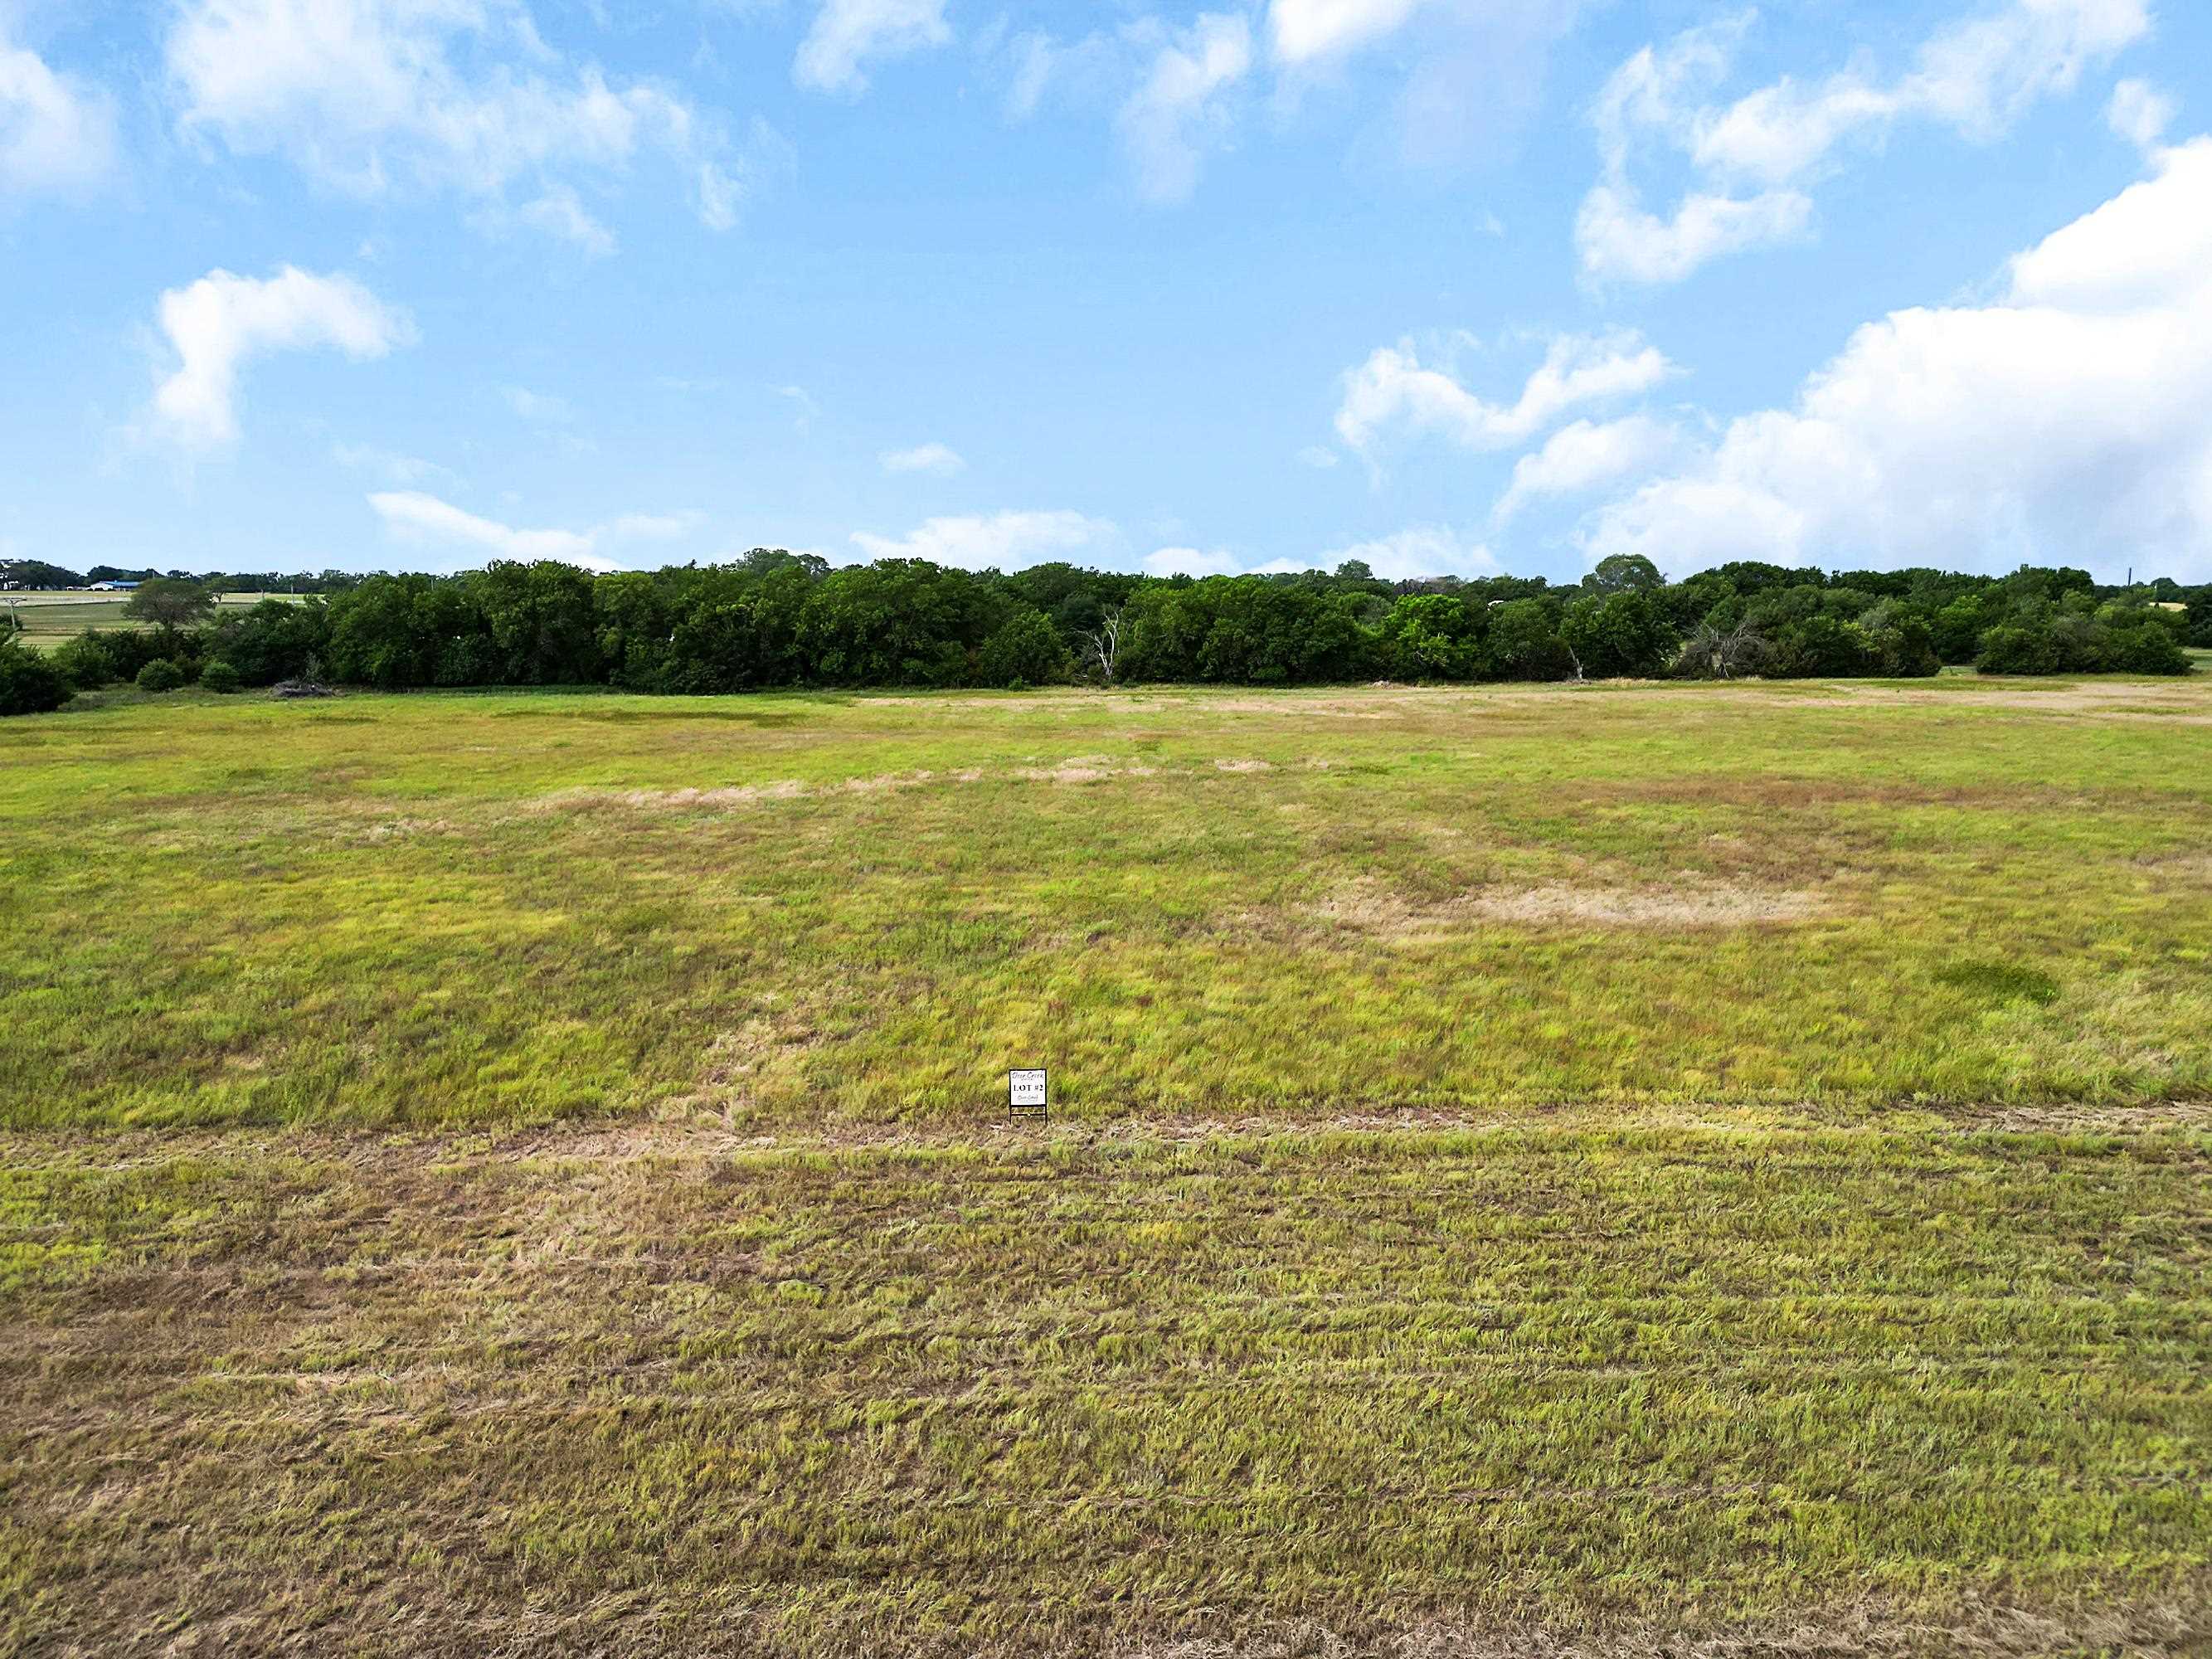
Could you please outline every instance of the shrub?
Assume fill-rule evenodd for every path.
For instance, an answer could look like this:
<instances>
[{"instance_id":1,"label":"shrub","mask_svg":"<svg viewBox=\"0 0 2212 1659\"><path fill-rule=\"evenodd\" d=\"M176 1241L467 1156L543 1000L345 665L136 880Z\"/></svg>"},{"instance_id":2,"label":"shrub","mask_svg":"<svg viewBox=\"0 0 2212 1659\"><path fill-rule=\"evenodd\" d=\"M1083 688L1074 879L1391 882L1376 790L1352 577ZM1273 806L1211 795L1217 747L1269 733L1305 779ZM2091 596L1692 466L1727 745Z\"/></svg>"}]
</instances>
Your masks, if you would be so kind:
<instances>
[{"instance_id":1,"label":"shrub","mask_svg":"<svg viewBox=\"0 0 2212 1659\"><path fill-rule=\"evenodd\" d=\"M2191 674L2193 665L2187 653L2169 628L2153 622L2113 629L2107 656L2108 665L2115 672L2141 674Z\"/></svg>"},{"instance_id":2,"label":"shrub","mask_svg":"<svg viewBox=\"0 0 2212 1659\"><path fill-rule=\"evenodd\" d=\"M238 670L229 662L221 658L208 663L202 671L199 680L202 689L219 694L235 693L242 689L243 680Z\"/></svg>"},{"instance_id":3,"label":"shrub","mask_svg":"<svg viewBox=\"0 0 2212 1659\"><path fill-rule=\"evenodd\" d=\"M978 653L975 678L980 685L1006 688L1065 683L1073 672L1069 652L1048 619L1036 609L1025 608L1018 611L985 641Z\"/></svg>"},{"instance_id":4,"label":"shrub","mask_svg":"<svg viewBox=\"0 0 2212 1659\"><path fill-rule=\"evenodd\" d=\"M49 661L76 690L94 690L112 684L119 678L101 634L88 629L54 650Z\"/></svg>"},{"instance_id":5,"label":"shrub","mask_svg":"<svg viewBox=\"0 0 2212 1659\"><path fill-rule=\"evenodd\" d=\"M137 673L135 683L140 690L155 693L162 693L178 690L186 683L183 669L176 662L165 659L158 659L146 664Z\"/></svg>"},{"instance_id":6,"label":"shrub","mask_svg":"<svg viewBox=\"0 0 2212 1659\"><path fill-rule=\"evenodd\" d=\"M243 685L261 686L307 674L308 664L329 642L329 613L319 599L297 603L266 599L244 612L227 612L210 635L210 646L236 671Z\"/></svg>"},{"instance_id":7,"label":"shrub","mask_svg":"<svg viewBox=\"0 0 2212 1659\"><path fill-rule=\"evenodd\" d=\"M42 654L13 641L0 641L0 716L47 712L60 708L71 696L70 688L62 673Z\"/></svg>"},{"instance_id":8,"label":"shrub","mask_svg":"<svg viewBox=\"0 0 2212 1659\"><path fill-rule=\"evenodd\" d=\"M2048 630L2031 627L2004 625L1990 629L1983 635L1975 665L1978 673L2003 675L2046 675L2060 672L2059 653Z\"/></svg>"}]
</instances>

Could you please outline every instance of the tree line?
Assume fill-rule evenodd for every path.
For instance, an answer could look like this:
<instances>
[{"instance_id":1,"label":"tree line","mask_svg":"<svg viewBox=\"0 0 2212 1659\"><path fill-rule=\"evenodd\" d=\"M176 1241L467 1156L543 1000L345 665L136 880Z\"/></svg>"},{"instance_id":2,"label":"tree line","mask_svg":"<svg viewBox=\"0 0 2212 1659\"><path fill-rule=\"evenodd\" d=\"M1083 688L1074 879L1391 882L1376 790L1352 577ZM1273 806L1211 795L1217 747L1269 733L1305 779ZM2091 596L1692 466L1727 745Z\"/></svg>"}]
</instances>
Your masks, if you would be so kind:
<instances>
[{"instance_id":1,"label":"tree line","mask_svg":"<svg viewBox=\"0 0 2212 1659\"><path fill-rule=\"evenodd\" d=\"M1996 578L1923 569L1840 573L1735 562L1670 584L1643 557L1610 557L1573 586L1513 577L1386 581L1359 562L1303 574L1153 578L1049 563L1012 574L965 571L908 559L834 568L817 556L760 549L729 564L596 575L559 562L501 563L456 575L374 574L311 597L216 610L208 585L165 577L145 581L125 606L134 629L86 633L34 662L20 648L0 666L0 704L16 710L124 681L156 690L194 683L218 691L307 678L384 689L602 685L644 693L712 694L782 688L1017 688L1078 681L1296 685L1380 679L1434 682L1620 678L1915 678L1957 664L2002 674L2187 673L2189 645L2212 646L2212 586L2101 586L2080 569L2027 568Z\"/></svg>"}]
</instances>

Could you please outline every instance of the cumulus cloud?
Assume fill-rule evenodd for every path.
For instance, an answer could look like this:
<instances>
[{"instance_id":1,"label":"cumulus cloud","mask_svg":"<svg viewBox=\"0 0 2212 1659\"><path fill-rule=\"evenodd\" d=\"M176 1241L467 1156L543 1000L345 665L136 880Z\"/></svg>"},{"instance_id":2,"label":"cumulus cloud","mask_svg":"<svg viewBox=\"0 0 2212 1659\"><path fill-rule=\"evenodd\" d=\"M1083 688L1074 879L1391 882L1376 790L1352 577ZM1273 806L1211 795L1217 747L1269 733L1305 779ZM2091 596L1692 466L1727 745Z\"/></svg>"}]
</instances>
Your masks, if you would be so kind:
<instances>
[{"instance_id":1,"label":"cumulus cloud","mask_svg":"<svg viewBox=\"0 0 2212 1659\"><path fill-rule=\"evenodd\" d=\"M518 529L470 513L436 496L416 490L373 493L368 501L394 538L408 544L449 548L492 559L523 562L556 561L601 574L624 568L608 556L608 550L629 542L673 540L690 532L702 521L696 514L627 515L585 531Z\"/></svg>"},{"instance_id":2,"label":"cumulus cloud","mask_svg":"<svg viewBox=\"0 0 2212 1659\"><path fill-rule=\"evenodd\" d=\"M1501 521L1511 517L1529 501L1540 497L1584 493L1638 472L1649 472L1678 453L1683 447L1680 434L1668 422L1638 414L1603 424L1580 420L1555 432L1542 448L1517 460L1509 489L1498 505L1495 516Z\"/></svg>"},{"instance_id":3,"label":"cumulus cloud","mask_svg":"<svg viewBox=\"0 0 2212 1659\"><path fill-rule=\"evenodd\" d=\"M1334 569L1347 562L1364 562L1376 576L1388 580L1415 580L1450 574L1470 576L1501 574L1501 568L1489 549L1479 538L1465 536L1448 526L1431 526L1407 528L1382 538L1351 544L1328 553L1316 562L1316 568Z\"/></svg>"},{"instance_id":4,"label":"cumulus cloud","mask_svg":"<svg viewBox=\"0 0 2212 1659\"><path fill-rule=\"evenodd\" d=\"M595 258L611 256L617 249L617 240L612 232L591 215L573 187L558 184L519 210L515 216L522 223L574 245Z\"/></svg>"},{"instance_id":5,"label":"cumulus cloud","mask_svg":"<svg viewBox=\"0 0 2212 1659\"><path fill-rule=\"evenodd\" d=\"M856 93L866 89L865 64L948 45L953 34L944 15L945 0L824 0L794 62L793 76L799 85L823 91Z\"/></svg>"},{"instance_id":6,"label":"cumulus cloud","mask_svg":"<svg viewBox=\"0 0 2212 1659\"><path fill-rule=\"evenodd\" d=\"M526 11L495 0L179 0L164 56L187 133L218 139L237 155L283 155L330 186L374 198L399 186L451 191L501 204L518 185L529 189L531 204L514 216L603 252L612 239L584 210L568 179L575 172L611 179L643 152L663 154L685 180L702 222L726 228L751 167L690 104L651 83L611 82L597 67L569 65L538 39Z\"/></svg>"},{"instance_id":7,"label":"cumulus cloud","mask_svg":"<svg viewBox=\"0 0 2212 1659\"><path fill-rule=\"evenodd\" d=\"M1119 546L1120 534L1114 524L1071 511L1013 511L988 515L961 515L932 518L901 539L859 532L850 538L866 559L912 558L969 569L1016 569L1051 560L1101 556Z\"/></svg>"},{"instance_id":8,"label":"cumulus cloud","mask_svg":"<svg viewBox=\"0 0 2212 1659\"><path fill-rule=\"evenodd\" d=\"M1146 574L1156 576L1189 576L1293 574L1316 570L1332 571L1349 562L1364 563L1376 576L1389 580L1417 580L1446 575L1498 574L1500 568L1487 547L1477 538L1464 537L1448 526L1413 526L1379 538L1353 543L1308 558L1284 557L1254 565L1228 550L1166 546L1146 556L1142 562Z\"/></svg>"},{"instance_id":9,"label":"cumulus cloud","mask_svg":"<svg viewBox=\"0 0 2212 1659\"><path fill-rule=\"evenodd\" d=\"M1180 27L1149 8L1065 40L1042 31L1000 25L986 34L982 56L1001 83L1007 118L1027 121L1049 101L1080 110L1110 109L1140 191L1156 202L1182 203L1194 193L1208 155L1230 147L1263 96L1254 84L1269 70L1276 127L1286 125L1305 99L1342 90L1342 68L1360 51L1388 41L1395 94L1354 146L1363 156L1393 148L1412 167L1458 166L1502 143L1539 108L1548 54L1583 12L1585 0L1275 0L1272 6L1218 7Z\"/></svg>"},{"instance_id":10,"label":"cumulus cloud","mask_svg":"<svg viewBox=\"0 0 2212 1659\"><path fill-rule=\"evenodd\" d=\"M1805 235L1814 222L1809 186L1833 170L1846 144L1875 143L1900 123L1918 119L1947 126L1976 143L1995 140L2037 99L2073 90L2083 74L2148 35L2151 23L2144 0L2008 0L1993 11L1950 26L1921 45L1910 71L1885 81L1859 66L1813 82L1789 76L1724 105L1712 100L1753 18L1747 13L1637 52L1612 76L1594 111L1602 172L1578 214L1576 238L1583 270L1589 278L1655 283L1678 281L1715 258ZM1669 213L1649 211L1632 176L1638 154L1657 147L1687 159L1695 181Z\"/></svg>"},{"instance_id":11,"label":"cumulus cloud","mask_svg":"<svg viewBox=\"0 0 2212 1659\"><path fill-rule=\"evenodd\" d=\"M2001 570L2027 560L2164 570L2185 581L2212 578L2212 137L2158 154L2153 175L2011 261L2006 292L1992 304L1903 310L1860 329L1837 357L1809 379L1795 407L1743 416L1701 458L1595 514L1587 538L1589 553L1639 552L1676 572L1730 558L1895 566L1925 563Z\"/></svg>"},{"instance_id":12,"label":"cumulus cloud","mask_svg":"<svg viewBox=\"0 0 2212 1659\"><path fill-rule=\"evenodd\" d=\"M880 458L884 471L895 474L926 473L943 477L953 476L965 470L966 461L958 453L942 442L929 442L915 447L888 452Z\"/></svg>"},{"instance_id":13,"label":"cumulus cloud","mask_svg":"<svg viewBox=\"0 0 2212 1659\"><path fill-rule=\"evenodd\" d=\"M1243 561L1224 550L1206 550L1182 546L1163 547L1145 556L1141 563L1146 574L1163 578L1182 575L1201 578L1210 576L1242 574L1245 568Z\"/></svg>"},{"instance_id":14,"label":"cumulus cloud","mask_svg":"<svg viewBox=\"0 0 2212 1659\"><path fill-rule=\"evenodd\" d=\"M1160 47L1142 82L1121 107L1117 123L1121 140L1135 167L1140 189L1153 200L1179 203L1194 191L1204 149L1222 141L1230 117L1222 95L1246 77L1252 62L1249 22L1243 14L1205 14Z\"/></svg>"},{"instance_id":15,"label":"cumulus cloud","mask_svg":"<svg viewBox=\"0 0 2212 1659\"><path fill-rule=\"evenodd\" d=\"M113 102L107 94L74 76L56 71L37 53L9 42L4 15L0 17L0 201L14 195L76 193L100 185L114 171L118 147Z\"/></svg>"},{"instance_id":16,"label":"cumulus cloud","mask_svg":"<svg viewBox=\"0 0 2212 1659\"><path fill-rule=\"evenodd\" d=\"M1375 42L1405 27L1428 0L1274 0L1268 11L1268 25L1274 56L1283 63L1295 64L1339 56Z\"/></svg>"},{"instance_id":17,"label":"cumulus cloud","mask_svg":"<svg viewBox=\"0 0 2212 1659\"><path fill-rule=\"evenodd\" d=\"M1644 210L1632 188L1618 180L1609 180L1592 189L1578 211L1575 238L1586 274L1657 284L1680 281L1714 259L1741 252L1793 240L1809 232L1814 216L1811 198L1796 190L1772 190L1741 199L1700 191L1686 196L1666 218Z\"/></svg>"},{"instance_id":18,"label":"cumulus cloud","mask_svg":"<svg viewBox=\"0 0 2212 1659\"><path fill-rule=\"evenodd\" d=\"M1376 349L1364 364L1346 373L1334 427L1347 447L1372 461L1382 438L1391 431L1439 435L1470 451L1493 452L1528 442L1572 407L1644 393L1676 373L1664 356L1633 332L1624 331L1595 337L1563 336L1553 340L1541 365L1530 374L1514 403L1488 403L1443 370L1422 366L1411 341Z\"/></svg>"},{"instance_id":19,"label":"cumulus cloud","mask_svg":"<svg viewBox=\"0 0 2212 1659\"><path fill-rule=\"evenodd\" d=\"M286 265L273 279L252 279L219 269L184 288L166 291L158 302L158 325L177 358L177 367L157 385L153 410L155 430L189 450L205 451L225 447L237 439L236 397L240 370L255 358L277 352L332 348L357 362L383 357L416 337L410 320L343 275L319 276Z\"/></svg>"},{"instance_id":20,"label":"cumulus cloud","mask_svg":"<svg viewBox=\"0 0 2212 1659\"><path fill-rule=\"evenodd\" d=\"M2118 83L2107 109L2107 123L2117 135L2148 152L2159 148L2178 111L2174 100L2142 80L2130 79Z\"/></svg>"}]
</instances>

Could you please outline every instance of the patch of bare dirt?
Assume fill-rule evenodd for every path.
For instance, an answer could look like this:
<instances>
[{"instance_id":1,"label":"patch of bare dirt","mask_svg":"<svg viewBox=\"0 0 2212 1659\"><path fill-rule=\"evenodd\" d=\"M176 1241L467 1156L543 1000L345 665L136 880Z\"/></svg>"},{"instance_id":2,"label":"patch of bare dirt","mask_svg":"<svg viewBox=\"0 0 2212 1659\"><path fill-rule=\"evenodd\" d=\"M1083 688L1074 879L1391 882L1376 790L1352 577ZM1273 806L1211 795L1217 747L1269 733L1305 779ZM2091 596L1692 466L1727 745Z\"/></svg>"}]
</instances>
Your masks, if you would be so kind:
<instances>
[{"instance_id":1,"label":"patch of bare dirt","mask_svg":"<svg viewBox=\"0 0 2212 1659\"><path fill-rule=\"evenodd\" d=\"M2083 1607L2011 1606L1970 1598L1939 1613L1914 1613L1879 1604L1861 1604L1702 1631L1647 1623L1597 1635L1577 1635L1525 1626L1433 1624L1354 1638L1312 1621L1285 1624L1228 1638L1122 1644L1106 1650L1111 1659L2055 1659L2055 1656L2094 1654L2124 1659L2199 1654L2212 1638L2212 1614L2200 1601L2119 1601Z\"/></svg>"},{"instance_id":2,"label":"patch of bare dirt","mask_svg":"<svg viewBox=\"0 0 2212 1659\"><path fill-rule=\"evenodd\" d=\"M1085 784L1103 781L1117 777L1150 777L1157 775L1160 769L1148 764L1118 764L1111 756L1084 755L1068 757L1049 766L1034 766L1018 769L1010 775L1024 781L1042 781L1060 784Z\"/></svg>"},{"instance_id":3,"label":"patch of bare dirt","mask_svg":"<svg viewBox=\"0 0 2212 1659\"><path fill-rule=\"evenodd\" d=\"M2212 1103L2165 1102L2134 1106L2080 1103L1984 1108L1951 1115L1954 1121L1969 1127L2015 1133L2047 1133L2108 1132L2141 1133L2171 1129L2191 1131L2212 1129Z\"/></svg>"},{"instance_id":4,"label":"patch of bare dirt","mask_svg":"<svg viewBox=\"0 0 2212 1659\"><path fill-rule=\"evenodd\" d=\"M1340 928L1395 941L1455 932L1480 921L1523 925L1576 924L1620 928L1734 928L1806 921L1825 913L1830 906L1823 895L1812 890L1744 884L1673 883L1630 887L1561 883L1515 885L1497 883L1442 902L1416 902L1375 882L1360 882L1338 890L1310 908L1315 920Z\"/></svg>"},{"instance_id":5,"label":"patch of bare dirt","mask_svg":"<svg viewBox=\"0 0 2212 1659\"><path fill-rule=\"evenodd\" d=\"M2158 876L2181 881L2212 881L2212 854L2192 854L2148 856L2136 860L2137 867Z\"/></svg>"},{"instance_id":6,"label":"patch of bare dirt","mask_svg":"<svg viewBox=\"0 0 2212 1659\"><path fill-rule=\"evenodd\" d=\"M1731 927L1808 921L1826 908L1821 896L1810 890L1751 887L1676 887L1612 889L1555 884L1501 890L1490 889L1466 901L1471 912L1491 920L1520 922L1573 921L1624 927Z\"/></svg>"},{"instance_id":7,"label":"patch of bare dirt","mask_svg":"<svg viewBox=\"0 0 2212 1659\"><path fill-rule=\"evenodd\" d=\"M362 835L362 839L369 842L379 842L428 836L450 835L459 833L450 822L441 819L419 819L409 817L398 817L372 825Z\"/></svg>"}]
</instances>

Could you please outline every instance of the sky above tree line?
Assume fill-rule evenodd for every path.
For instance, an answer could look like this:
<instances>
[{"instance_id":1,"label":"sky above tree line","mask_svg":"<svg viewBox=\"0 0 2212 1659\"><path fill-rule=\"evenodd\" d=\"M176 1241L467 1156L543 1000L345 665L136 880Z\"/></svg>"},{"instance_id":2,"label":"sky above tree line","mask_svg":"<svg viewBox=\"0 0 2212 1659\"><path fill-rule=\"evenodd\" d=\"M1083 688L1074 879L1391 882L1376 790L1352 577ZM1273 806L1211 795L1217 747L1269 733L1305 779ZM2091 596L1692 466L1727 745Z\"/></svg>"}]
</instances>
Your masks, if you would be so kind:
<instances>
[{"instance_id":1,"label":"sky above tree line","mask_svg":"<svg viewBox=\"0 0 2212 1659\"><path fill-rule=\"evenodd\" d=\"M78 568L444 569L544 556L601 568L715 561L753 546L1012 568L1054 559L1160 574L1308 568L1358 558L1389 578L1508 571L1572 580L1609 553L1642 553L1674 575L1728 560L2002 571L2027 562L2212 580L2212 8L2172 0L1782 0L1754 9L1668 0L1263 0L1211 9L966 0L0 0L0 554Z\"/></svg>"}]
</instances>

